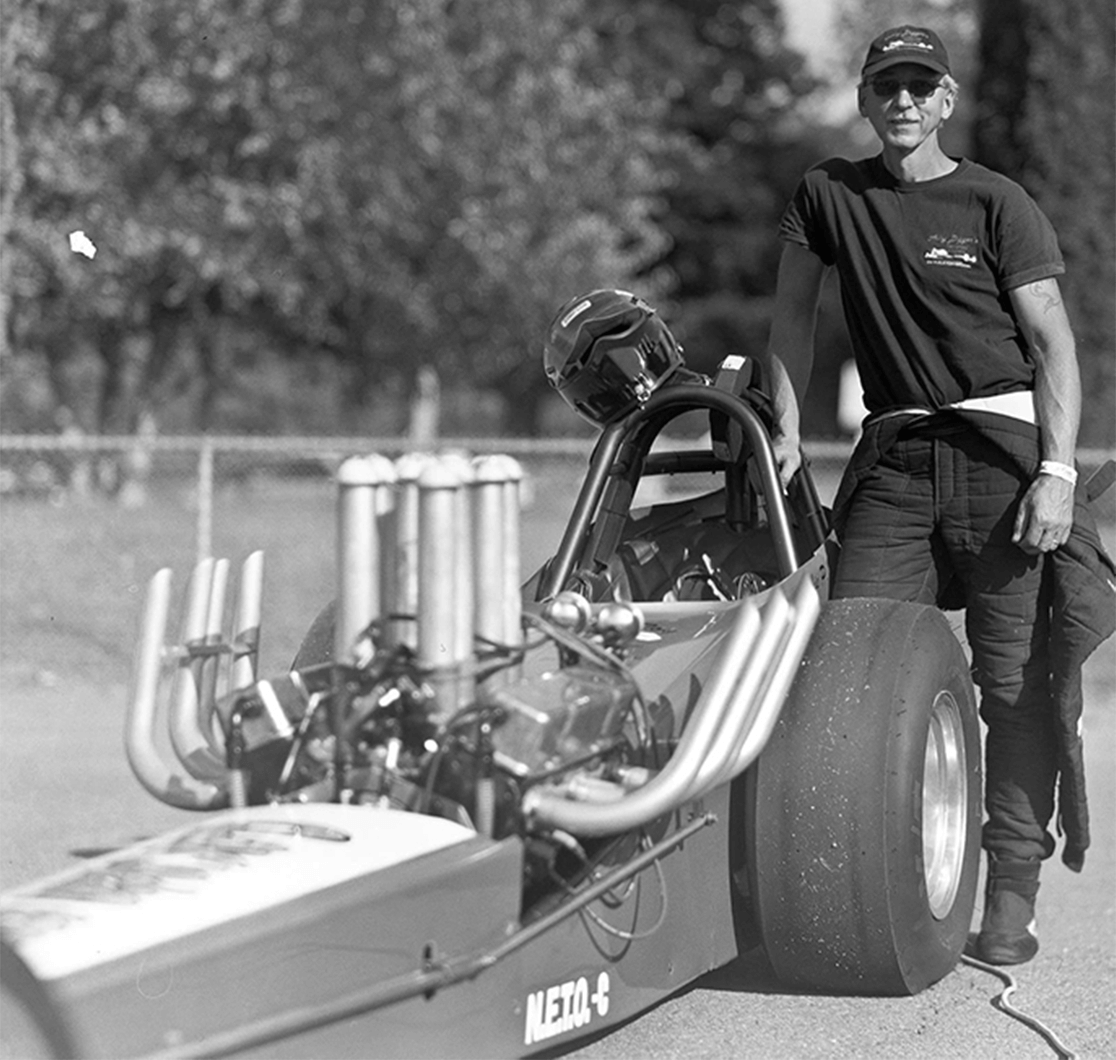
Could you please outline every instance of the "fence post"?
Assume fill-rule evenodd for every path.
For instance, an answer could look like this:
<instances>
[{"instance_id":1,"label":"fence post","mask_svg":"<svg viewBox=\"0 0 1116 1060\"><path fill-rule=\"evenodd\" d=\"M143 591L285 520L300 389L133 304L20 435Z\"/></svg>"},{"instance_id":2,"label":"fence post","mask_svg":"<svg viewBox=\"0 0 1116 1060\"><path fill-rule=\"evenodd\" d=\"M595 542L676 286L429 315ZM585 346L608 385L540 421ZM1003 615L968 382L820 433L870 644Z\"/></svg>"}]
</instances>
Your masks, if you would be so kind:
<instances>
[{"instance_id":1,"label":"fence post","mask_svg":"<svg viewBox=\"0 0 1116 1060\"><path fill-rule=\"evenodd\" d=\"M198 453L198 480L197 491L198 495L196 537L196 557L199 562L212 556L213 486L214 453L213 444L209 438L203 438Z\"/></svg>"}]
</instances>

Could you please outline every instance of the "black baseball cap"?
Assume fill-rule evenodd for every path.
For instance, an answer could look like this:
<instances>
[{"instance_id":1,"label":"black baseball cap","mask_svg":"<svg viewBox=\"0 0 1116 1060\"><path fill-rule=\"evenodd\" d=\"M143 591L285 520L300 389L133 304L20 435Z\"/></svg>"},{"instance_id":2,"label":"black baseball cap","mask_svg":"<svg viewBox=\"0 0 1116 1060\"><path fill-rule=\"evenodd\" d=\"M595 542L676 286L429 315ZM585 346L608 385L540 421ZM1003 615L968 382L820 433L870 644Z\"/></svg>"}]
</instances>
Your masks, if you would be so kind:
<instances>
[{"instance_id":1,"label":"black baseball cap","mask_svg":"<svg viewBox=\"0 0 1116 1060\"><path fill-rule=\"evenodd\" d=\"M908 25L885 30L871 42L861 73L862 79L866 79L883 70L899 64L912 63L924 66L940 74L950 74L948 53L940 38L932 30Z\"/></svg>"}]
</instances>

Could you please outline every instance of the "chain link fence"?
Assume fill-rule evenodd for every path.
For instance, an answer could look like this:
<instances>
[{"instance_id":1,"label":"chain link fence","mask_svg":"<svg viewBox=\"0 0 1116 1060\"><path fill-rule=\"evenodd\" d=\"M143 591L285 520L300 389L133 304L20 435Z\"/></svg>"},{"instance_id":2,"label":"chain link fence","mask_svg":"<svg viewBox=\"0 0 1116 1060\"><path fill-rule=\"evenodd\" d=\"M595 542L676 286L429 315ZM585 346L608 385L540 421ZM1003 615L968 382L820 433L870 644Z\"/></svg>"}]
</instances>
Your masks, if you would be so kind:
<instances>
[{"instance_id":1,"label":"chain link fence","mask_svg":"<svg viewBox=\"0 0 1116 1060\"><path fill-rule=\"evenodd\" d=\"M59 506L110 501L126 510L168 504L192 515L198 556L210 554L215 531L219 530L225 502L250 496L331 502L334 471L347 456L374 452L393 458L413 449L407 438L283 437L177 437L0 435L0 499L39 499ZM571 503L593 446L591 439L440 438L436 447L440 451L456 450L471 455L501 452L517 458L524 471L522 496L525 509L537 504L541 493L546 501ZM839 472L850 449L843 442L811 445L809 453L823 479Z\"/></svg>"},{"instance_id":2,"label":"chain link fence","mask_svg":"<svg viewBox=\"0 0 1116 1060\"><path fill-rule=\"evenodd\" d=\"M314 525L327 534L333 510L333 474L347 456L372 452L394 458L414 448L406 437L362 438L328 437L86 436L0 435L0 502L33 501L74 508L84 505L83 518L98 519L110 508L144 514L158 528L160 518L179 536L189 528L196 557L214 554L214 540L236 537L236 524L262 522L275 531L300 526L301 513L312 512ZM523 509L561 521L573 503L594 439L441 438L436 445L440 451L457 450L473 455L498 452L515 457L523 467ZM851 448L851 441L812 441L805 447L823 502L830 503ZM1116 454L1102 450L1082 450L1077 456L1086 477Z\"/></svg>"}]
</instances>

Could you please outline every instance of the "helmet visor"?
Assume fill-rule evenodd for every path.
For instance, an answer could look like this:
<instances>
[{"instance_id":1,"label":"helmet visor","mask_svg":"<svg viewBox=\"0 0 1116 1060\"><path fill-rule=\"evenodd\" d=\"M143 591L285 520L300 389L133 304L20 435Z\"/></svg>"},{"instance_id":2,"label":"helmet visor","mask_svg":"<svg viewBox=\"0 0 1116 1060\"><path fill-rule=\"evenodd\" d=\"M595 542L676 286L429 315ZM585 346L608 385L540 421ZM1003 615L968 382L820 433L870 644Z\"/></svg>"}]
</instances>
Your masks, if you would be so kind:
<instances>
[{"instance_id":1,"label":"helmet visor","mask_svg":"<svg viewBox=\"0 0 1116 1060\"><path fill-rule=\"evenodd\" d=\"M646 399L654 388L656 378L647 371L646 361L641 351L632 345L599 351L594 361L593 371L581 373L561 388L564 397L583 415L598 423L611 421Z\"/></svg>"}]
</instances>

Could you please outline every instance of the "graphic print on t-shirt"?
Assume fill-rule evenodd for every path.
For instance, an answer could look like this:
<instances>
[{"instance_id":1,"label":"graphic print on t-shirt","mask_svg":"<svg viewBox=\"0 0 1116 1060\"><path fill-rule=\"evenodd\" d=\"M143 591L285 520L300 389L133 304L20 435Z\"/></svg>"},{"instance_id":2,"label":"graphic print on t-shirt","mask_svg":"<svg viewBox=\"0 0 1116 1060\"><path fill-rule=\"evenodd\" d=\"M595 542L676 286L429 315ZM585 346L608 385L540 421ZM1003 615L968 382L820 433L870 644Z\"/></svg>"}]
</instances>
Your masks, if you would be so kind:
<instances>
[{"instance_id":1,"label":"graphic print on t-shirt","mask_svg":"<svg viewBox=\"0 0 1116 1060\"><path fill-rule=\"evenodd\" d=\"M971 269L977 262L978 239L974 237L967 237L956 235L939 235L935 234L928 237L928 248L923 255L923 262L928 265L953 267Z\"/></svg>"}]
</instances>

